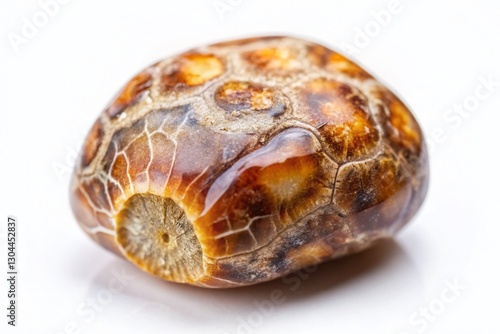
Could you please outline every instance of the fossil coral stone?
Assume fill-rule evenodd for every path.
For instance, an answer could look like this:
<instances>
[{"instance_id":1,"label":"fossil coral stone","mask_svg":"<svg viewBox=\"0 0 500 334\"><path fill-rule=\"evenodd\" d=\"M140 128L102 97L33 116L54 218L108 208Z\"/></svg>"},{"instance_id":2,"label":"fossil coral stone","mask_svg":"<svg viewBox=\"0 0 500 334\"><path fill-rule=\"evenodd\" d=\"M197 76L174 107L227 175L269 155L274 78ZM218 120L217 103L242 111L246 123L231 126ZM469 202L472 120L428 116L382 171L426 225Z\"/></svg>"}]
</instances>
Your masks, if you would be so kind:
<instances>
[{"instance_id":1,"label":"fossil coral stone","mask_svg":"<svg viewBox=\"0 0 500 334\"><path fill-rule=\"evenodd\" d=\"M71 204L78 222L88 235L107 249L133 262L143 270L167 280L207 287L235 287L271 280L301 268L365 249L378 239L390 237L411 219L423 201L428 185L427 153L421 129L405 104L392 92L359 66L340 54L315 43L288 37L264 37L227 42L201 47L161 61L145 69L130 80L99 117L91 129L83 147L71 184Z\"/></svg>"}]
</instances>

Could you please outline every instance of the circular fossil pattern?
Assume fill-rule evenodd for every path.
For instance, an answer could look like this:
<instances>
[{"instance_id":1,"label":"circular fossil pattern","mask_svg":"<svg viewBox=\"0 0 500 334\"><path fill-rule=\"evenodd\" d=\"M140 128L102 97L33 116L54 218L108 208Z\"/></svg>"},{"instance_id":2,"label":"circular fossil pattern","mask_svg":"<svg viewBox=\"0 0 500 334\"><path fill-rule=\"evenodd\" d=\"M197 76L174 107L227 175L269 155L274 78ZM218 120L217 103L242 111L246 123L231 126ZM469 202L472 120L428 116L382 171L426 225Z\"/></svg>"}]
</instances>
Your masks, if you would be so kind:
<instances>
[{"instance_id":1,"label":"circular fossil pattern","mask_svg":"<svg viewBox=\"0 0 500 334\"><path fill-rule=\"evenodd\" d=\"M417 122L405 104L393 93L358 65L341 54L315 43L291 37L261 37L220 43L201 47L155 63L133 77L109 104L92 127L84 144L71 184L71 205L77 220L87 234L107 249L129 260L145 271L167 280L207 287L232 287L258 283L279 277L301 268L365 249L381 238L391 237L413 217L425 197L428 181L428 162L424 138Z\"/></svg>"}]
</instances>

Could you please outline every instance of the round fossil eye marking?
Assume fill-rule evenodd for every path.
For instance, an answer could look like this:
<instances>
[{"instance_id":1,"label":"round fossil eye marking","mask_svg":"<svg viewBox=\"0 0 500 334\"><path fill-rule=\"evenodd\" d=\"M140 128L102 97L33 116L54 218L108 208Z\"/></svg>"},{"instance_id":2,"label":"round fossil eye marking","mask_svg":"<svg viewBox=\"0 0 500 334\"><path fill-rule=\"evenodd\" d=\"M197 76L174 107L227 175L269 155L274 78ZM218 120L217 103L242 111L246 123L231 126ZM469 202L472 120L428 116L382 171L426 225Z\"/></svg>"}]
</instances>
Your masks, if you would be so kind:
<instances>
[{"instance_id":1,"label":"round fossil eye marking","mask_svg":"<svg viewBox=\"0 0 500 334\"><path fill-rule=\"evenodd\" d=\"M275 91L271 88L248 82L227 82L218 88L214 95L217 105L226 111L232 112L233 111L247 110L258 111L266 111L275 116L282 114L285 110L284 104L277 100Z\"/></svg>"},{"instance_id":2,"label":"round fossil eye marking","mask_svg":"<svg viewBox=\"0 0 500 334\"><path fill-rule=\"evenodd\" d=\"M85 141L83 148L81 160L81 167L87 167L90 163L95 157L100 146L101 145L104 133L102 124L100 120L97 120L92 127Z\"/></svg>"},{"instance_id":3,"label":"round fossil eye marking","mask_svg":"<svg viewBox=\"0 0 500 334\"><path fill-rule=\"evenodd\" d=\"M189 282L194 280L202 274L201 269L202 254L200 244L195 234L191 223L186 216L184 210L177 205L173 200L150 194L136 194L125 202L121 210L116 217L117 242L124 250L126 256L140 267L163 278L184 282Z\"/></svg>"},{"instance_id":4,"label":"round fossil eye marking","mask_svg":"<svg viewBox=\"0 0 500 334\"><path fill-rule=\"evenodd\" d=\"M152 83L152 78L151 69L146 69L138 74L129 81L109 106L106 110L106 112L111 118L115 118L121 114L126 108L139 100L147 90L151 87Z\"/></svg>"},{"instance_id":5,"label":"round fossil eye marking","mask_svg":"<svg viewBox=\"0 0 500 334\"><path fill-rule=\"evenodd\" d=\"M194 86L201 85L221 75L224 70L224 66L221 60L214 55L210 54L190 53L192 54L185 54L178 58L162 77L162 86L165 91L173 88L187 86Z\"/></svg>"}]
</instances>

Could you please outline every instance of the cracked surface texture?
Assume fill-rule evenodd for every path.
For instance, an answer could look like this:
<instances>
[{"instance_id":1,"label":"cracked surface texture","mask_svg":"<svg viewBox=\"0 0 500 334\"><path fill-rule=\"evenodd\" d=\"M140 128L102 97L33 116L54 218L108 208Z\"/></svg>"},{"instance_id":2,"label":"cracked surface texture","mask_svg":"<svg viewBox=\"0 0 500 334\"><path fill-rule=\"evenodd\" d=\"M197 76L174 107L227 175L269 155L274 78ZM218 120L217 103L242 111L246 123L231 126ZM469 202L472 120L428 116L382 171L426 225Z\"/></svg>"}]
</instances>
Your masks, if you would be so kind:
<instances>
[{"instance_id":1,"label":"cracked surface texture","mask_svg":"<svg viewBox=\"0 0 500 334\"><path fill-rule=\"evenodd\" d=\"M279 277L301 268L365 249L378 239L392 236L413 217L425 197L428 181L428 161L423 135L415 118L400 99L359 66L340 54L312 42L288 37L264 37L226 42L202 47L163 60L145 69L130 80L105 109L89 132L71 183L71 204L78 222L88 235L109 250L128 259L144 270L167 280L207 287L233 287L258 283Z\"/></svg>"}]
</instances>

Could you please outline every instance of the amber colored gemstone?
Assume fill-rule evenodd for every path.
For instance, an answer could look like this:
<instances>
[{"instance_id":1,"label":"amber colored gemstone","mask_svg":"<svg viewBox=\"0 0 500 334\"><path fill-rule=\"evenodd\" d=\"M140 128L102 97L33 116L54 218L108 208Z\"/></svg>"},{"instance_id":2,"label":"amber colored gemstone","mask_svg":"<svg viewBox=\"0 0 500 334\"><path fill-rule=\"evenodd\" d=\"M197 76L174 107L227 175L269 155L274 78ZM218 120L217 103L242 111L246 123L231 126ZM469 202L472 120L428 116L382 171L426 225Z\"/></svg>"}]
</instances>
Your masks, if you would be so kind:
<instances>
[{"instance_id":1,"label":"amber colored gemstone","mask_svg":"<svg viewBox=\"0 0 500 334\"><path fill-rule=\"evenodd\" d=\"M281 277L293 271L365 249L379 239L391 237L411 220L423 202L428 184L428 161L424 138L417 122L407 106L392 92L350 59L325 47L308 41L286 37L257 37L206 46L159 62L147 68L127 83L89 132L71 184L71 205L77 220L85 232L105 248L129 260L143 270L166 280L206 287L222 288L249 285Z\"/></svg>"}]
</instances>

